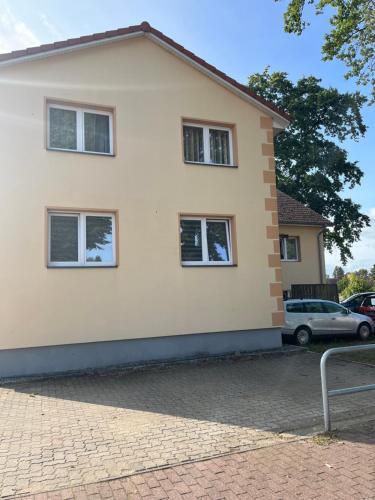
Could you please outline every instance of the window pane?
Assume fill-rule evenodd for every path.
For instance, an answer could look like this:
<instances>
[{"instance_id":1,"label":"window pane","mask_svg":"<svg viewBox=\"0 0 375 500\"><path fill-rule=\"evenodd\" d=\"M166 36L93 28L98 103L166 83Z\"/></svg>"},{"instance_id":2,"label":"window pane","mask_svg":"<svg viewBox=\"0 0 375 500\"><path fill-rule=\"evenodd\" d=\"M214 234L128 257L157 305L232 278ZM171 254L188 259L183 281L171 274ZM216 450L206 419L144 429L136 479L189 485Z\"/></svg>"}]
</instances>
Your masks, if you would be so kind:
<instances>
[{"instance_id":1,"label":"window pane","mask_svg":"<svg viewBox=\"0 0 375 500\"><path fill-rule=\"evenodd\" d=\"M199 162L204 162L204 157L203 134L203 129L199 127L187 126L183 126L184 144L184 157L186 161Z\"/></svg>"},{"instance_id":2,"label":"window pane","mask_svg":"<svg viewBox=\"0 0 375 500\"><path fill-rule=\"evenodd\" d=\"M368 297L363 301L362 306L367 307L371 307L375 306L375 297Z\"/></svg>"},{"instance_id":3,"label":"window pane","mask_svg":"<svg viewBox=\"0 0 375 500\"><path fill-rule=\"evenodd\" d=\"M327 313L342 313L345 309L341 306L338 304L326 302L324 302L324 308Z\"/></svg>"},{"instance_id":4,"label":"window pane","mask_svg":"<svg viewBox=\"0 0 375 500\"><path fill-rule=\"evenodd\" d=\"M50 127L49 134L49 146L53 148L76 150L77 148L77 118L76 111L56 108L49 107L49 114Z\"/></svg>"},{"instance_id":5,"label":"window pane","mask_svg":"<svg viewBox=\"0 0 375 500\"><path fill-rule=\"evenodd\" d=\"M297 240L294 238L288 238L286 239L286 243L287 259L290 260L297 260Z\"/></svg>"},{"instance_id":6,"label":"window pane","mask_svg":"<svg viewBox=\"0 0 375 500\"><path fill-rule=\"evenodd\" d=\"M223 221L207 221L207 235L208 255L210 261L229 261L229 251L228 244L226 226L227 228L227 223Z\"/></svg>"},{"instance_id":7,"label":"window pane","mask_svg":"<svg viewBox=\"0 0 375 500\"><path fill-rule=\"evenodd\" d=\"M304 311L303 303L291 303L286 305L286 311L290 313L303 313Z\"/></svg>"},{"instance_id":8,"label":"window pane","mask_svg":"<svg viewBox=\"0 0 375 500\"><path fill-rule=\"evenodd\" d=\"M326 312L324 311L322 303L317 301L318 302L305 302L304 304L305 312L310 313L322 313Z\"/></svg>"},{"instance_id":9,"label":"window pane","mask_svg":"<svg viewBox=\"0 0 375 500\"><path fill-rule=\"evenodd\" d=\"M221 130L210 129L210 158L212 163L221 164L230 164L229 138L229 131Z\"/></svg>"},{"instance_id":10,"label":"window pane","mask_svg":"<svg viewBox=\"0 0 375 500\"><path fill-rule=\"evenodd\" d=\"M51 215L50 220L50 262L78 262L78 216L63 216Z\"/></svg>"},{"instance_id":11,"label":"window pane","mask_svg":"<svg viewBox=\"0 0 375 500\"><path fill-rule=\"evenodd\" d=\"M349 305L354 307L358 307L360 306L363 299L363 295L362 297L358 297L353 299L349 302L348 301L347 307L349 307Z\"/></svg>"},{"instance_id":12,"label":"window pane","mask_svg":"<svg viewBox=\"0 0 375 500\"><path fill-rule=\"evenodd\" d=\"M285 259L284 248L284 238L280 238L279 240L280 244L280 256L281 260L284 260Z\"/></svg>"},{"instance_id":13,"label":"window pane","mask_svg":"<svg viewBox=\"0 0 375 500\"><path fill-rule=\"evenodd\" d=\"M85 151L89 151L101 153L110 153L110 120L108 115L106 115L84 112L84 135L85 145L84 147Z\"/></svg>"},{"instance_id":14,"label":"window pane","mask_svg":"<svg viewBox=\"0 0 375 500\"><path fill-rule=\"evenodd\" d=\"M113 236L112 217L104 216L86 216L86 262L113 262Z\"/></svg>"},{"instance_id":15,"label":"window pane","mask_svg":"<svg viewBox=\"0 0 375 500\"><path fill-rule=\"evenodd\" d=\"M201 220L180 220L181 246L181 251L182 261L202 261L202 249Z\"/></svg>"}]
</instances>

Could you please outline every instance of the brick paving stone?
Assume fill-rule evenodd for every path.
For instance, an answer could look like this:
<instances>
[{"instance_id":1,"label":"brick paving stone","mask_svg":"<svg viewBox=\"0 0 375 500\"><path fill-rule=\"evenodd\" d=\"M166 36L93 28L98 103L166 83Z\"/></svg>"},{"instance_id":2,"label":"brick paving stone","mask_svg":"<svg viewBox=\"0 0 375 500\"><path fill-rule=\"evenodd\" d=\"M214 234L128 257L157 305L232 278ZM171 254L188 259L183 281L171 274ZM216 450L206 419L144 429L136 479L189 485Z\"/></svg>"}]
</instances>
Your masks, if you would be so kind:
<instances>
[{"instance_id":1,"label":"brick paving stone","mask_svg":"<svg viewBox=\"0 0 375 500\"><path fill-rule=\"evenodd\" d=\"M356 433L356 427L350 428L339 433L339 439L323 446L316 445L312 439L306 439L272 445L264 449L257 449L203 461L130 476L122 479L51 492L42 496L24 497L30 500L75 499L94 500L104 498L135 500L136 499L165 500L200 500L265 499L269 500L310 499L330 500L375 499L375 457L372 440L375 420L371 420L361 427L361 434ZM355 455L357 467L363 474L355 477L352 473L352 459ZM294 457L295 467L291 467L285 472L285 459L289 460L290 456Z\"/></svg>"},{"instance_id":2,"label":"brick paving stone","mask_svg":"<svg viewBox=\"0 0 375 500\"><path fill-rule=\"evenodd\" d=\"M138 488L142 488L142 495L150 496L153 488L159 488L163 476L169 495L186 495L189 487L216 488L214 495L224 491L223 462L241 485L240 477L245 478L252 491L255 483L263 482L270 459L273 466L269 471L271 482L274 467L279 466L275 484L282 486L287 471L297 469L300 476L307 474L305 464L311 449L302 446L296 458L294 447L283 446L297 434L304 434L304 429L322 423L322 415L318 355L307 353L300 355L210 363L177 365L165 369L123 372L0 383L0 496L42 493L49 490L74 490L77 486L122 476L136 477L136 472L172 465L166 477L159 471L152 488L145 482L131 485L131 494L137 495ZM331 407L334 423L342 423L349 418L375 415L375 401L370 393L333 399ZM329 368L330 387L365 384L373 380L374 368L332 359ZM372 449L350 450L356 475L343 476L354 482L361 480L371 487L372 468L363 466L362 458L365 453L368 463L372 464ZM340 461L335 457L329 458L344 469L350 455L345 446L340 445ZM112 496L121 497L129 483L120 481L110 485ZM359 435L352 429L353 439L375 442L362 428ZM258 451L259 462L239 452L263 448ZM192 460L197 463L178 469L180 463ZM311 465L315 470L321 467L318 456ZM330 471L324 469L317 472L329 477ZM84 498L87 492L83 489L76 493ZM294 489L300 487L288 478ZM267 450L270 445L274 451L270 456ZM243 492L230 490L240 497ZM220 455L212 460L196 462ZM281 437L280 431L289 431ZM346 482L348 488L354 483Z\"/></svg>"}]
</instances>

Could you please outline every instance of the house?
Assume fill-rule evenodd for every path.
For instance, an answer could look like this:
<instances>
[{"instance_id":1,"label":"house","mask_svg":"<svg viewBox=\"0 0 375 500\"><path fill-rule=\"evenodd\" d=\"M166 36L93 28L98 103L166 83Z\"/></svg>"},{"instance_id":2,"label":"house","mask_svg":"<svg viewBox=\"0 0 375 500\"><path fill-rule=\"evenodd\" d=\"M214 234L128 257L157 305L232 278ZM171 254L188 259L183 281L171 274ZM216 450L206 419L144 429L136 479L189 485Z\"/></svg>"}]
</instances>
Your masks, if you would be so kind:
<instances>
[{"instance_id":1,"label":"house","mask_svg":"<svg viewBox=\"0 0 375 500\"><path fill-rule=\"evenodd\" d=\"M0 314L0 376L23 375L241 351L276 348L281 345L280 330L283 312L277 205L272 137L289 124L289 116L146 23L138 25L0 55L0 186L2 242L0 252L2 262Z\"/></svg>"},{"instance_id":2,"label":"house","mask_svg":"<svg viewBox=\"0 0 375 500\"><path fill-rule=\"evenodd\" d=\"M326 283L323 238L323 234L327 227L331 225L330 221L308 207L284 193L278 190L277 192L278 206L278 215L280 238L280 250L283 293L286 298L290 295L292 284L321 284Z\"/></svg>"}]
</instances>

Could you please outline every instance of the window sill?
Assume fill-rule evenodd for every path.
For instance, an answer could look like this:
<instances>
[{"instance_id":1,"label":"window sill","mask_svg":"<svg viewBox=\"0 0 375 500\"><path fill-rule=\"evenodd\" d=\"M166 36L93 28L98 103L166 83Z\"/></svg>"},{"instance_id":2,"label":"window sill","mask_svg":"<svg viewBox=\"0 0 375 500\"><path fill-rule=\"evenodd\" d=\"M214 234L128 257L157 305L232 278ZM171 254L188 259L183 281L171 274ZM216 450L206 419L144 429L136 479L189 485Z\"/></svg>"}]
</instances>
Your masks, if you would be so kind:
<instances>
[{"instance_id":1,"label":"window sill","mask_svg":"<svg viewBox=\"0 0 375 500\"><path fill-rule=\"evenodd\" d=\"M223 164L208 163L198 162L193 162L184 160L184 163L188 165L194 165L206 167L219 167L237 169L239 165Z\"/></svg>"},{"instance_id":2,"label":"window sill","mask_svg":"<svg viewBox=\"0 0 375 500\"><path fill-rule=\"evenodd\" d=\"M116 156L114 153L108 153L92 152L80 151L64 149L54 148L47 147L46 150L49 151L56 152L69 153L87 155L93 156L108 157L112 158Z\"/></svg>"},{"instance_id":3,"label":"window sill","mask_svg":"<svg viewBox=\"0 0 375 500\"><path fill-rule=\"evenodd\" d=\"M46 265L47 269L104 269L108 268L111 269L119 267L119 266L120 265L117 264L113 265L102 265L90 266L74 265L58 266L50 265Z\"/></svg>"},{"instance_id":4,"label":"window sill","mask_svg":"<svg viewBox=\"0 0 375 500\"><path fill-rule=\"evenodd\" d=\"M238 264L187 264L181 263L181 267L188 268L192 267L197 268L228 268L238 267Z\"/></svg>"}]
</instances>

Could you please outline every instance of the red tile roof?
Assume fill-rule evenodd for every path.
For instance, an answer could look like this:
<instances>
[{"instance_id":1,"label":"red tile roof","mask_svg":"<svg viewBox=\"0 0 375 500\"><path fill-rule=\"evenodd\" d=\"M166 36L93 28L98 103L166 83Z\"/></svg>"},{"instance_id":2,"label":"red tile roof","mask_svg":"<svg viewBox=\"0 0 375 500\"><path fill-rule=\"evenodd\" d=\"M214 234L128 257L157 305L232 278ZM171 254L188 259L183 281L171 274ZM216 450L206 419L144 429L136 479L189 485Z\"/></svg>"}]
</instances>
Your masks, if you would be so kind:
<instances>
[{"instance_id":1,"label":"red tile roof","mask_svg":"<svg viewBox=\"0 0 375 500\"><path fill-rule=\"evenodd\" d=\"M82 45L93 42L109 39L134 33L150 33L196 63L208 70L242 92L246 94L286 120L291 121L291 117L286 113L280 110L262 97L257 95L246 86L238 82L215 67L211 65L156 29L150 26L149 22L142 22L141 24L104 32L79 37L19 50L13 51L8 53L0 54L0 62L13 61L18 59L76 46Z\"/></svg>"},{"instance_id":2,"label":"red tile roof","mask_svg":"<svg viewBox=\"0 0 375 500\"><path fill-rule=\"evenodd\" d=\"M278 216L280 225L304 225L325 227L331 225L330 221L310 208L286 194L278 190L277 194L278 196Z\"/></svg>"}]
</instances>

